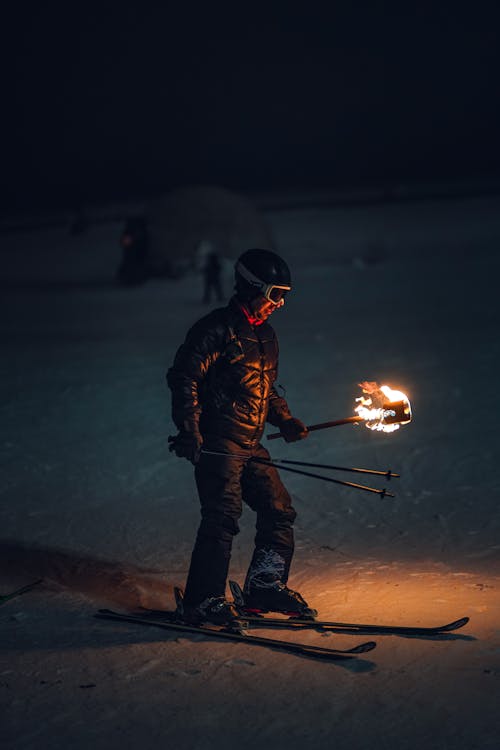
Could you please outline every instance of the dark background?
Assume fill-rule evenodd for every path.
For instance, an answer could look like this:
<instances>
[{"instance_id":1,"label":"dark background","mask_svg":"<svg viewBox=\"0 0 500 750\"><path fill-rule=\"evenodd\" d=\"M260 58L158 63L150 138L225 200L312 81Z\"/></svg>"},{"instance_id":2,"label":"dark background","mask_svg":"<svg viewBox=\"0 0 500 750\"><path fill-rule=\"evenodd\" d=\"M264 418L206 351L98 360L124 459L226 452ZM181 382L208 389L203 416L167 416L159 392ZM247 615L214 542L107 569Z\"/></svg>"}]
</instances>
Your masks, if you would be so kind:
<instances>
[{"instance_id":1,"label":"dark background","mask_svg":"<svg viewBox=\"0 0 500 750\"><path fill-rule=\"evenodd\" d=\"M498 23L500 15L495 3L333 3L325 11L303 2L300 6L273 3L259 12L251 3L235 4L224 14L219 6L193 4L174 9L167 4L84 6L78 4L21 6L4 19L4 116L2 202L4 211L76 205L86 201L141 196L189 183L213 183L240 189L332 187L463 180L491 182L500 176L498 73L500 58Z\"/></svg>"}]
</instances>

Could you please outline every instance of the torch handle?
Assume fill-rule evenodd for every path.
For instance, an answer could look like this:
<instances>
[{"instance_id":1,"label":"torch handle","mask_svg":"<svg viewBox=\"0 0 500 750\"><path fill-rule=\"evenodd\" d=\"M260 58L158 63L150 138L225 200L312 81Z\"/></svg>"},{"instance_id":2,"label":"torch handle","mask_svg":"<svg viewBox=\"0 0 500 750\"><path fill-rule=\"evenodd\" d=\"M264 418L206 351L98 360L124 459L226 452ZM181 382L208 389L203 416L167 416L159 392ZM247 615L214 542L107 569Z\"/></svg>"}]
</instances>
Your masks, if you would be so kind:
<instances>
[{"instance_id":1,"label":"torch handle","mask_svg":"<svg viewBox=\"0 0 500 750\"><path fill-rule=\"evenodd\" d=\"M307 426L308 432L325 429L346 424L353 424L365 421L363 417L357 416L353 416L346 418ZM273 440L278 439L283 437L282 432L274 433L267 436L267 440Z\"/></svg>"}]
</instances>

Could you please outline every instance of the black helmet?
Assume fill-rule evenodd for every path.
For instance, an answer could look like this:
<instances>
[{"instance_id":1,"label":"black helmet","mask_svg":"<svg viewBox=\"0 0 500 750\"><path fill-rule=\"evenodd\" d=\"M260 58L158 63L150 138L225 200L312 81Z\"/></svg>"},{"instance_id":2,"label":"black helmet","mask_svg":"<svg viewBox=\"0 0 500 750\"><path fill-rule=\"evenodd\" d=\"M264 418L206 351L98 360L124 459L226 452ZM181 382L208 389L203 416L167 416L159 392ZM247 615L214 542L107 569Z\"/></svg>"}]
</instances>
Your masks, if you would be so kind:
<instances>
[{"instance_id":1,"label":"black helmet","mask_svg":"<svg viewBox=\"0 0 500 750\"><path fill-rule=\"evenodd\" d=\"M262 249L251 249L244 252L236 262L235 271L236 293L243 300L250 300L261 294L275 304L279 304L286 292L291 290L291 277L289 268L285 261L274 252Z\"/></svg>"}]
</instances>

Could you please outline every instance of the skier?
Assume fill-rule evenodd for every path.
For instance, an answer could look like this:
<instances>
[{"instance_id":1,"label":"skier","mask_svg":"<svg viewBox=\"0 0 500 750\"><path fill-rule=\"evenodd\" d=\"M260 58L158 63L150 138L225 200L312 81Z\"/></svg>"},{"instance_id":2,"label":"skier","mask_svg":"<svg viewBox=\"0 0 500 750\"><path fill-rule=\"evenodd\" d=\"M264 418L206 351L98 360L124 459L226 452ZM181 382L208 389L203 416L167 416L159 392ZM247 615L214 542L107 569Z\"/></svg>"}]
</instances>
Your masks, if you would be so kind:
<instances>
[{"instance_id":1,"label":"skier","mask_svg":"<svg viewBox=\"0 0 500 750\"><path fill-rule=\"evenodd\" d=\"M140 216L134 216L128 218L120 238L120 242L122 249L122 259L116 275L118 281L125 285L130 285L141 284L147 279L149 274L148 263L149 239L148 231L146 222L144 218Z\"/></svg>"},{"instance_id":2,"label":"skier","mask_svg":"<svg viewBox=\"0 0 500 750\"><path fill-rule=\"evenodd\" d=\"M235 266L235 294L226 307L214 310L196 323L189 331L166 377L172 393L172 415L179 435L170 438L170 450L194 463L202 517L191 559L184 600L184 618L192 623L209 622L219 624L234 620L238 613L233 603L226 600L225 591L233 538L239 532L238 521L242 511L242 500L257 513L255 547L244 585L245 603L248 608L300 614L309 609L301 594L288 588L287 583L294 547L293 524L296 514L289 495L275 468L252 461L252 457L270 459L269 453L260 443L266 421L279 428L287 442L303 439L309 434L303 422L292 416L286 401L274 388L278 365L278 343L274 330L267 321L270 315L285 304L285 295L291 290L290 270L284 260L272 251L252 248L241 255Z\"/></svg>"},{"instance_id":3,"label":"skier","mask_svg":"<svg viewBox=\"0 0 500 750\"><path fill-rule=\"evenodd\" d=\"M218 254L212 251L207 256L203 270L204 287L203 302L204 304L208 304L211 300L212 290L214 291L219 302L223 300L223 295L221 283L221 264Z\"/></svg>"}]
</instances>

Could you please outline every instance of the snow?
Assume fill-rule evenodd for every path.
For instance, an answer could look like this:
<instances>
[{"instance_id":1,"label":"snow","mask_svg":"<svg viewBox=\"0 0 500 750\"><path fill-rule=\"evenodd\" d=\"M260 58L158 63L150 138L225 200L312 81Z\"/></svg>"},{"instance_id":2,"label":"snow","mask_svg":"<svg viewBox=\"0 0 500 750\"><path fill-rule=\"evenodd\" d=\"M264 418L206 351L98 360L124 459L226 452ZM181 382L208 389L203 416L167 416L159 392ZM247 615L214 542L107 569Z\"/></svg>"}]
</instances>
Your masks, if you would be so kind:
<instances>
[{"instance_id":1,"label":"snow","mask_svg":"<svg viewBox=\"0 0 500 750\"><path fill-rule=\"evenodd\" d=\"M328 664L252 647L182 636L91 618L98 607L173 606L172 587L184 582L199 514L191 466L167 452L167 435L174 433L164 375L188 326L203 314L200 278L150 283L137 289L118 289L111 280L119 258L118 225L93 226L87 234L71 238L65 227L2 236L2 273L2 417L1 594L43 576L42 586L0 607L2 748L110 748L122 746L193 748L350 748L497 750L499 742L500 616L500 526L495 374L499 364L498 303L500 200L492 198L336 209L276 210L268 214L282 254L290 260L296 287L273 321L280 339L282 383L293 412L309 424L352 415L360 380L377 380L407 392L413 405L414 422L389 436L362 427L345 426L315 433L299 444L266 443L275 457L392 470L402 475L388 486L397 497L384 498L282 472L299 515L296 526L297 548L290 581L325 618L431 625L470 615L470 625L455 634L434 639L377 637L378 649L350 664ZM247 509L235 544L230 575L241 581L251 554L254 518ZM323 635L310 631L290 638L349 647L355 639L345 634Z\"/></svg>"}]
</instances>

